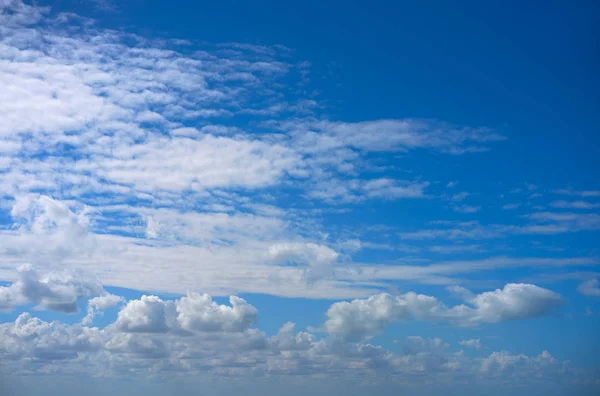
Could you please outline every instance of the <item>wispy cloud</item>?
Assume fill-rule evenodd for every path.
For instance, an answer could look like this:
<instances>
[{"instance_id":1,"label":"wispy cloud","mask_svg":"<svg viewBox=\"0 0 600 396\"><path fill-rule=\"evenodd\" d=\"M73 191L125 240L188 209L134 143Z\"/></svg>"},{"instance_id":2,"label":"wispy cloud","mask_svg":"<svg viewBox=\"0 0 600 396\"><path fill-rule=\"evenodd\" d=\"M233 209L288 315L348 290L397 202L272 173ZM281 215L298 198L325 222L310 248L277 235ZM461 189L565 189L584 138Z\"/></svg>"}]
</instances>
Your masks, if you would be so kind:
<instances>
[{"instance_id":1,"label":"wispy cloud","mask_svg":"<svg viewBox=\"0 0 600 396\"><path fill-rule=\"evenodd\" d=\"M600 229L600 215L591 213L574 213L535 212L524 216L530 222L520 225L494 224L483 225L476 221L464 222L452 222L445 228L433 228L401 233L401 239L412 240L445 239L452 240L484 239L503 238L512 235L547 235L585 231L594 231Z\"/></svg>"},{"instance_id":2,"label":"wispy cloud","mask_svg":"<svg viewBox=\"0 0 600 396\"><path fill-rule=\"evenodd\" d=\"M564 195L568 195L584 197L600 197L600 190L577 190L569 188L565 188L567 189L560 189L553 191L557 194Z\"/></svg>"},{"instance_id":3,"label":"wispy cloud","mask_svg":"<svg viewBox=\"0 0 600 396\"><path fill-rule=\"evenodd\" d=\"M556 201L550 202L550 206L557 208L574 209L591 209L600 208L600 203L595 203L583 201L567 201L560 200Z\"/></svg>"}]
</instances>

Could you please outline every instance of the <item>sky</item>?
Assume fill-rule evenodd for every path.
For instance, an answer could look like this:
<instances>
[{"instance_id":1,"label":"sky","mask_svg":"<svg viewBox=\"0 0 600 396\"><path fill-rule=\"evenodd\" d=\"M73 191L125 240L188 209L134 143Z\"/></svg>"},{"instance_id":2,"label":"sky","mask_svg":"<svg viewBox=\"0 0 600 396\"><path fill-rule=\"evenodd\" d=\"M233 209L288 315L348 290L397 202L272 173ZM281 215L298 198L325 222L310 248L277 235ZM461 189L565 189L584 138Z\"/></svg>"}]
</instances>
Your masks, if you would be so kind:
<instances>
[{"instance_id":1,"label":"sky","mask_svg":"<svg viewBox=\"0 0 600 396\"><path fill-rule=\"evenodd\" d=\"M458 1L337 2L147 1L0 0L0 385L5 395L107 395L350 394L479 395L590 395L600 393L600 155L599 3L591 1L499 2Z\"/></svg>"}]
</instances>

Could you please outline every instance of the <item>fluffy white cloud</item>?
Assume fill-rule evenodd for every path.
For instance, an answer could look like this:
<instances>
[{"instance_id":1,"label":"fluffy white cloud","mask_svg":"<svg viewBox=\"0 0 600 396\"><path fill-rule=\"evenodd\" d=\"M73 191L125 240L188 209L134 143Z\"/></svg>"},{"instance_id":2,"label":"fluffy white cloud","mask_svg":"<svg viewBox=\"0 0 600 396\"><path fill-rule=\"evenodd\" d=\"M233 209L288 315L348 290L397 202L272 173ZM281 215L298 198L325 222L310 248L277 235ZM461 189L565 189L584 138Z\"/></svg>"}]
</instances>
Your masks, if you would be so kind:
<instances>
[{"instance_id":1,"label":"fluffy white cloud","mask_svg":"<svg viewBox=\"0 0 600 396\"><path fill-rule=\"evenodd\" d=\"M138 300L131 300L119 311L117 320L113 325L118 331L134 333L159 333L176 332L183 330L194 332L242 332L248 329L257 319L257 309L241 298L234 296L230 296L230 306L216 304L209 294L189 293L175 301L165 301L155 296L143 296Z\"/></svg>"},{"instance_id":2,"label":"fluffy white cloud","mask_svg":"<svg viewBox=\"0 0 600 396\"><path fill-rule=\"evenodd\" d=\"M349 339L358 339L381 332L386 325L399 320L412 318L422 320L436 317L443 308L436 298L429 296L409 292L403 295L395 296L385 293L372 296L367 299L356 299L350 302L338 302L333 304L326 313L328 318L325 324L325 330L333 334L339 334Z\"/></svg>"},{"instance_id":3,"label":"fluffy white cloud","mask_svg":"<svg viewBox=\"0 0 600 396\"><path fill-rule=\"evenodd\" d=\"M138 300L130 300L118 313L118 318L114 325L119 330L125 332L156 333L165 333L174 325L175 317L175 306L173 302L161 300L158 296L148 296L144 295Z\"/></svg>"},{"instance_id":4,"label":"fluffy white cloud","mask_svg":"<svg viewBox=\"0 0 600 396\"><path fill-rule=\"evenodd\" d=\"M544 351L539 355L535 357L531 357L521 354L516 355L506 351L493 352L481 361L480 372L493 375L508 374L515 376L522 377L533 375L543 376L549 372L559 372L564 370L564 363L560 362L556 359L548 352Z\"/></svg>"},{"instance_id":5,"label":"fluffy white cloud","mask_svg":"<svg viewBox=\"0 0 600 396\"><path fill-rule=\"evenodd\" d=\"M3 244L0 248L0 252L13 256L18 256L21 260L28 259L38 264L53 265L66 258L91 253L95 247L95 238L88 232L89 222L89 208L84 207L74 208L61 201L53 199L47 196L29 194L16 197L10 213L14 221L13 230L9 231L7 236L13 237L10 243ZM5 236L3 240L9 241Z\"/></svg>"},{"instance_id":6,"label":"fluffy white cloud","mask_svg":"<svg viewBox=\"0 0 600 396\"><path fill-rule=\"evenodd\" d=\"M552 291L528 284L507 284L504 288L472 296L469 300L469 305L459 305L449 308L434 297L410 292L395 296L385 293L372 296L367 299L356 299L350 302L338 302L333 304L326 313L328 318L325 324L325 330L333 334L338 334L353 340L371 336L381 332L387 324L403 320L449 321L461 326L467 326L536 317L551 313L561 306L561 297Z\"/></svg>"},{"instance_id":7,"label":"fluffy white cloud","mask_svg":"<svg viewBox=\"0 0 600 396\"><path fill-rule=\"evenodd\" d=\"M75 274L67 272L51 272L40 274L29 265L24 265L18 268L18 280L9 286L0 287L0 310L13 310L16 306L28 303L36 303L38 309L45 309L68 313L78 312L77 301L104 293L103 287L97 280L87 277L83 274Z\"/></svg>"},{"instance_id":8,"label":"fluffy white cloud","mask_svg":"<svg viewBox=\"0 0 600 396\"><path fill-rule=\"evenodd\" d=\"M57 321L49 323L33 317L28 313L21 313L14 323L6 323L0 324L0 353L3 361L12 360L18 361L22 359L29 359L50 361L77 358L80 353L89 352L95 352L103 346L104 338L99 329L73 325L62 324Z\"/></svg>"},{"instance_id":9,"label":"fluffy white cloud","mask_svg":"<svg viewBox=\"0 0 600 396\"><path fill-rule=\"evenodd\" d=\"M496 289L495 291L485 292L477 295L469 301L475 308L472 310L461 307L457 307L453 308L453 314L457 315L458 319L465 324L492 323L509 320L523 319L545 315L551 313L563 304L560 295L549 290L530 284L508 284L502 289Z\"/></svg>"},{"instance_id":10,"label":"fluffy white cloud","mask_svg":"<svg viewBox=\"0 0 600 396\"><path fill-rule=\"evenodd\" d=\"M250 325L256 321L257 315L257 309L241 298L234 296L230 296L230 306L216 304L209 295L205 294L190 293L186 296L181 298L176 302L177 320L182 329L193 331L217 331L238 332L246 330Z\"/></svg>"},{"instance_id":11,"label":"fluffy white cloud","mask_svg":"<svg viewBox=\"0 0 600 396\"><path fill-rule=\"evenodd\" d=\"M330 335L322 337L307 332L297 331L294 323L288 322L271 338L259 329L249 327L256 321L257 309L238 297L230 297L231 306L216 304L209 295L191 294L175 300L163 300L153 295L130 301L121 309L115 322L102 329L55 321L48 323L23 312L14 323L0 323L0 356L5 373L35 373L76 374L81 378L88 376L102 376L134 378L179 378L208 375L213 379L223 376L230 378L252 376L252 378L277 376L285 378L337 375L379 378L384 374L407 380L426 374L439 381L448 380L447 375L458 375L464 378L498 377L516 370L524 370L523 381L533 375L539 378L565 376L564 364L545 352L537 357L496 352L482 359L447 352L449 345L439 338L407 337L403 353L394 353L376 345L352 342L349 337ZM444 307L432 297L420 296L413 293L398 300L388 295L375 296L364 303L354 301L348 305L361 306L363 323L378 330L382 324L391 321L385 316L392 314L397 316L407 312L423 317L443 314ZM89 306L98 309L106 309L121 301L123 297L105 294L89 300ZM328 315L348 307L338 303L332 306ZM469 340L462 345L478 345L478 340ZM345 321L356 326L358 321ZM402 307L395 306L400 300ZM374 307L376 312L367 312Z\"/></svg>"},{"instance_id":12,"label":"fluffy white cloud","mask_svg":"<svg viewBox=\"0 0 600 396\"><path fill-rule=\"evenodd\" d=\"M34 373L76 374L81 378L98 375L134 379L145 379L150 376L161 380L210 375L213 380L221 376L231 379L250 375L254 378L277 375L290 380L300 375L310 378L326 375L360 376L375 379L384 374L407 380L426 374L438 381L447 381L447 374L458 375L464 378L496 377L522 370L520 377L525 379L532 375L539 378L572 379L566 375L564 362L559 362L546 351L535 358L506 352L495 352L482 359L467 356L463 352L456 354L447 352L448 344L439 338L427 339L416 335L405 340L405 353L393 353L377 345L348 343L338 338L317 338L314 334L296 331L293 323L285 324L276 335L269 337L256 328L234 333L225 331L191 334L129 333L115 332L113 326L102 329L63 324L59 322L47 323L24 312L12 323L0 324L0 355L6 373Z\"/></svg>"}]
</instances>

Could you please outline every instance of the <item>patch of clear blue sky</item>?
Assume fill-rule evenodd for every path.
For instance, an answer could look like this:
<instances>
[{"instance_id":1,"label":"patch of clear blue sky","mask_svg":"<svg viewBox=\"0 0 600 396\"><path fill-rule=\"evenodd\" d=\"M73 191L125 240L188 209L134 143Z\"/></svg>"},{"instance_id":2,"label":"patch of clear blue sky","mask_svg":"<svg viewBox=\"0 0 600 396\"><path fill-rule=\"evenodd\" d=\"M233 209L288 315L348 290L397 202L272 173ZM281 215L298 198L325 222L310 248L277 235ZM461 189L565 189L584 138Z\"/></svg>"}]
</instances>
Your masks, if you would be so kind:
<instances>
[{"instance_id":1,"label":"patch of clear blue sky","mask_svg":"<svg viewBox=\"0 0 600 396\"><path fill-rule=\"evenodd\" d=\"M384 118L431 118L462 125L491 127L509 138L493 144L492 150L484 154L452 156L419 152L403 157L402 168L418 167L418 177L439 183L431 187L439 192L449 180L459 180L459 190L479 194L477 203L484 207L475 217L483 223L502 222L506 214L497 208L504 203L525 202L525 194L499 199L499 195L528 181L550 190L571 185L575 188L595 188L599 186L600 109L598 95L600 91L599 30L600 1L514 1L492 2L470 1L384 1L380 2L316 1L181 1L133 0L118 2L116 11L105 11L78 0L38 1L53 6L53 12L68 11L95 18L100 26L122 29L147 36L179 38L209 42L245 42L255 44L282 44L294 50L294 59L311 61L311 86L321 90L320 100L328 105L326 111L334 120L357 121ZM467 338L479 338L493 350L504 349L532 354L548 349L559 358L598 365L598 359L590 352L599 349L594 330L598 328L598 315L584 316L584 306L600 312L600 303L575 294L575 281L550 286L566 296L566 307L561 316L482 327L483 331L415 323L393 325L379 340L388 348L395 348L391 341L410 335L440 337L451 343ZM415 228L430 220L473 219L426 200L402 200L402 211L393 203L369 202L351 216L354 225L366 220ZM262 312L260 326L271 334L288 319L298 322L300 328L321 324L329 302L251 295L245 297ZM550 245L557 240L573 249L592 245L597 233L539 237ZM532 255L528 237L522 236L509 239L515 256ZM332 226L347 223L349 215L329 215L324 219ZM440 287L415 286L417 291L440 296ZM524 268L508 272L511 279L529 275ZM95 320L100 324L117 314L114 309ZM493 272L484 278L500 280L507 273ZM139 296L139 292L122 291L127 299ZM38 312L42 319L53 317L54 313ZM547 255L557 257L564 253L552 252ZM0 314L3 321L13 314Z\"/></svg>"}]
</instances>

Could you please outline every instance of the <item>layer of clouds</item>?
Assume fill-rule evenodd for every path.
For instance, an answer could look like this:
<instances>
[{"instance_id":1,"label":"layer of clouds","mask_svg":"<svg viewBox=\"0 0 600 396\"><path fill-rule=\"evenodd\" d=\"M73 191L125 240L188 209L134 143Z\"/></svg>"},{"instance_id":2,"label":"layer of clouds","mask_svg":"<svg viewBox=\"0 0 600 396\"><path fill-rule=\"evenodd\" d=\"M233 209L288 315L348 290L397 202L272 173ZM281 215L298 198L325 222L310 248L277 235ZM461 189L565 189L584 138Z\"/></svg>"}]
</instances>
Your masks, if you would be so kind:
<instances>
[{"instance_id":1,"label":"layer of clouds","mask_svg":"<svg viewBox=\"0 0 600 396\"><path fill-rule=\"evenodd\" d=\"M231 306L216 305L208 296L195 295L193 307L185 301L186 307L177 314L175 308L185 297L175 301L165 301L151 295L130 301L121 310L116 322L102 329L77 324L67 325L58 321L47 322L23 312L13 323L0 323L0 356L3 362L3 371L14 375L44 373L76 375L80 378L96 376L165 380L193 376L200 378L249 378L273 377L314 379L323 376L349 378L355 376L373 381L384 376L389 379L410 380L426 374L440 381L452 381L456 378L495 378L518 371L517 375L525 382L531 376L560 382L587 378L569 369L566 362L561 362L545 351L538 356L517 355L506 351L493 352L484 358L471 357L463 352L453 353L449 351L451 345L439 338L409 337L405 340L403 353L392 352L376 345L350 342L335 336L320 337L308 332L298 331L292 322L285 323L275 335L269 337L261 330L250 326L257 312L241 299L231 298Z\"/></svg>"},{"instance_id":2,"label":"layer of clouds","mask_svg":"<svg viewBox=\"0 0 600 396\"><path fill-rule=\"evenodd\" d=\"M290 296L338 298L366 296L382 285L372 282L357 289L340 278L356 271L337 271L335 260L306 256L296 268L269 259L271 246L327 246L317 210L280 207L280 189L298 198L312 198L329 203L356 203L370 200L427 199L431 183L419 177L392 177L372 174L374 157L420 149L454 155L485 150L504 137L487 128L450 125L436 120L388 119L357 122L330 121L322 111L318 96L299 94L293 81L305 79L310 64L294 59L290 50L280 46L260 46L236 43L212 45L170 40L151 40L134 34L101 28L91 20L13 1L2 3L0 35L0 116L4 121L0 127L1 209L12 207L9 220L0 224L0 279L15 280L14 268L25 260L44 268L66 265L91 272L106 284L152 291L184 292L194 286L222 296L238 290ZM91 305L89 321L102 310Z\"/></svg>"}]
</instances>

